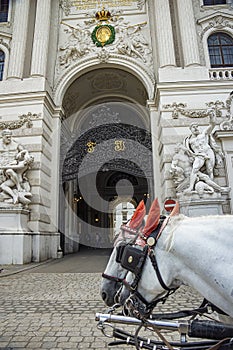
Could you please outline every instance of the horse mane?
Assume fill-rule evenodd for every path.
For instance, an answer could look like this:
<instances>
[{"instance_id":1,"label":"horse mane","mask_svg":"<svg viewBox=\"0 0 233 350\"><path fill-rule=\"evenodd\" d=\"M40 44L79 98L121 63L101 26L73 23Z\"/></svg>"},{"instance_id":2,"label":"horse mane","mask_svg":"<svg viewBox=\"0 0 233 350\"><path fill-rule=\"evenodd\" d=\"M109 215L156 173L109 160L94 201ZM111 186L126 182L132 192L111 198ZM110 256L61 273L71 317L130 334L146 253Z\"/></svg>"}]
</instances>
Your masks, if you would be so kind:
<instances>
[{"instance_id":1,"label":"horse mane","mask_svg":"<svg viewBox=\"0 0 233 350\"><path fill-rule=\"evenodd\" d=\"M178 214L180 215L171 216L167 225L168 230L167 231L167 235L165 241L164 240L165 246L165 250L169 252L172 249L174 237L174 233L176 229L180 224L183 220L187 218L188 217L182 214ZM162 234L163 236L163 233Z\"/></svg>"},{"instance_id":2,"label":"horse mane","mask_svg":"<svg viewBox=\"0 0 233 350\"><path fill-rule=\"evenodd\" d=\"M208 220L214 220L218 219L225 221L227 217L233 217L233 216L229 214L227 215L211 215L205 216L205 215L197 217L189 217L182 214L171 216L166 227L167 229L165 233L162 233L162 236L165 235L164 243L165 245L164 249L169 252L172 249L173 245L174 238L174 234L177 228L181 223L185 221L191 222L192 221L197 222L197 220L200 222L204 221L204 223Z\"/></svg>"}]
</instances>

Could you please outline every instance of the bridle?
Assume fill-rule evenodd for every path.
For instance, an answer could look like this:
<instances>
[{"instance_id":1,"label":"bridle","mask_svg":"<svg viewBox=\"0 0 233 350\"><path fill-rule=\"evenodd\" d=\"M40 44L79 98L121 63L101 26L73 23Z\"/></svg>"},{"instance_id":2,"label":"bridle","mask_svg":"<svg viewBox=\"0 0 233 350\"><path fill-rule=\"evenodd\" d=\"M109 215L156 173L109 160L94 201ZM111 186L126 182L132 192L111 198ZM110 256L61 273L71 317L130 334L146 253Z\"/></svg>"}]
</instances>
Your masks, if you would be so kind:
<instances>
[{"instance_id":1,"label":"bridle","mask_svg":"<svg viewBox=\"0 0 233 350\"><path fill-rule=\"evenodd\" d=\"M132 229L126 226L127 225L122 225L121 228L121 236L119 235L116 239L114 243L114 246L117 250L116 262L120 263L120 258L118 257L122 256L123 251L125 246L128 245L134 245L139 235L139 230ZM104 273L102 273L102 277L111 281L113 281L117 283L121 283L123 284L127 283L125 279L128 272L127 270L123 278L116 276L109 275ZM129 238L130 234L133 235L133 239L131 239L128 241L125 239ZM117 247L118 242L120 242L120 243ZM127 233L127 235L124 234Z\"/></svg>"},{"instance_id":2,"label":"bridle","mask_svg":"<svg viewBox=\"0 0 233 350\"><path fill-rule=\"evenodd\" d=\"M102 277L122 284L132 293L126 302L126 308L130 309L136 317L143 317L150 314L154 307L160 302L165 303L168 297L176 291L177 287L171 288L165 284L159 269L154 251L156 245L161 234L169 219L169 217L162 216L156 229L147 237L143 236L140 230L136 231L131 229L125 225L120 226L123 233L128 232L136 234L134 240L129 242L122 241L116 248L117 249L116 262L121 264L121 265L126 271L124 278L112 276L103 273ZM160 296L151 302L147 302L143 296L138 292L138 285L142 275L144 266L147 259L149 257L159 282L162 287L166 292L166 293ZM126 276L129 270L134 273L134 280L130 283L126 281ZM141 308L140 304L146 305Z\"/></svg>"}]
</instances>

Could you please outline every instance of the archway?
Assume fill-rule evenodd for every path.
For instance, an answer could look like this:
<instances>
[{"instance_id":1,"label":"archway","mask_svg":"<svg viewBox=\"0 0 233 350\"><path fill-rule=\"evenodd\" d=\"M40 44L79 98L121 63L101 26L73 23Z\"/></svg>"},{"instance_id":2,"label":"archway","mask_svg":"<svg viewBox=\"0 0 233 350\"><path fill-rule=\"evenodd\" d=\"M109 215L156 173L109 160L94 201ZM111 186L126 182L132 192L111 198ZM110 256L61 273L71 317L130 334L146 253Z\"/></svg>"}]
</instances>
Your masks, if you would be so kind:
<instances>
[{"instance_id":1,"label":"archway","mask_svg":"<svg viewBox=\"0 0 233 350\"><path fill-rule=\"evenodd\" d=\"M120 70L103 68L99 70L87 73L71 84L64 97L63 106L66 113L66 118L62 125L61 148L61 184L60 229L62 236L62 248L65 253L76 251L79 243L96 247L111 247L116 226L119 226L119 220L113 220L117 202L118 210L122 205L122 217L123 222L127 216L125 206L132 211L131 203L135 207L142 198L148 203L153 181L152 170L152 152L149 115L146 108L147 94L145 89L141 82L131 74Z\"/></svg>"}]
</instances>

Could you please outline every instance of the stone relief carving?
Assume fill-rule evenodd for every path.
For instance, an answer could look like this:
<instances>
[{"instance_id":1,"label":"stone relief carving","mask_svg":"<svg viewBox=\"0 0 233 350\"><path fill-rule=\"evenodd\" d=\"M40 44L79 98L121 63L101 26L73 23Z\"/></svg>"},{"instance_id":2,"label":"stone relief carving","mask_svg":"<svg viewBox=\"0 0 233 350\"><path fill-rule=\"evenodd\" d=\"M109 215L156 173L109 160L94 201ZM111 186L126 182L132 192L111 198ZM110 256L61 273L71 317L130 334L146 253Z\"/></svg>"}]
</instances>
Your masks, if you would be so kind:
<instances>
[{"instance_id":1,"label":"stone relief carving","mask_svg":"<svg viewBox=\"0 0 233 350\"><path fill-rule=\"evenodd\" d=\"M9 129L4 129L2 132L2 139L0 142L0 206L4 206L4 207L21 204L22 207L27 207L31 200L30 184L27 175L27 171L31 166L34 161L34 159L24 147L12 139L12 131Z\"/></svg>"},{"instance_id":2,"label":"stone relief carving","mask_svg":"<svg viewBox=\"0 0 233 350\"><path fill-rule=\"evenodd\" d=\"M149 42L146 37L144 31L147 22L132 25L128 22L125 22L123 18L119 16L119 12L112 13L111 22L113 23L116 33L116 39L112 44L105 47L104 48L96 47L92 41L91 34L97 23L95 19L88 20L84 21L82 25L78 24L75 26L62 22L67 28L63 29L68 36L66 43L60 46L60 50L62 53L59 57L59 66L66 68L78 60L91 54L96 56L100 62L107 62L111 55L117 54L141 60L144 63L150 68L152 67L152 51ZM93 19L93 14L89 14Z\"/></svg>"},{"instance_id":3,"label":"stone relief carving","mask_svg":"<svg viewBox=\"0 0 233 350\"><path fill-rule=\"evenodd\" d=\"M233 131L233 91L232 91L226 101L226 110L227 108L226 120L223 121L220 125L220 130L228 130Z\"/></svg>"},{"instance_id":4,"label":"stone relief carving","mask_svg":"<svg viewBox=\"0 0 233 350\"><path fill-rule=\"evenodd\" d=\"M126 92L126 88L127 82L125 74L108 71L109 72L101 72L91 76L89 80L90 80L90 86L93 91L93 93L98 92L102 92L107 91L105 92L114 91L119 91L127 93Z\"/></svg>"},{"instance_id":5,"label":"stone relief carving","mask_svg":"<svg viewBox=\"0 0 233 350\"><path fill-rule=\"evenodd\" d=\"M41 116L40 115L35 113L33 115L31 112L27 112L29 113L18 116L19 120L9 121L1 121L0 124L0 128L1 130L6 129L16 129L22 127L25 123L26 127L31 128L33 124L33 120Z\"/></svg>"},{"instance_id":6,"label":"stone relief carving","mask_svg":"<svg viewBox=\"0 0 233 350\"><path fill-rule=\"evenodd\" d=\"M205 26L199 34L201 39L202 39L205 33L212 28L218 29L222 30L220 29L228 28L233 29L233 25L231 24L231 20L222 15L218 15L211 19L208 23L209 24Z\"/></svg>"},{"instance_id":7,"label":"stone relief carving","mask_svg":"<svg viewBox=\"0 0 233 350\"><path fill-rule=\"evenodd\" d=\"M172 118L174 119L178 119L180 114L187 117L192 118L203 118L208 117L209 113L207 109L199 110L186 110L187 104L183 103L177 103L175 102L171 104L163 105L163 108L172 111ZM213 102L213 101L206 103L207 107L215 110L216 117L222 117L222 113L221 109L227 108L226 107L224 103L224 102L218 100Z\"/></svg>"},{"instance_id":8,"label":"stone relief carving","mask_svg":"<svg viewBox=\"0 0 233 350\"><path fill-rule=\"evenodd\" d=\"M143 34L142 29L147 23L145 22L138 24L134 25L130 25L129 23L124 22L117 26L116 27L116 31L118 38L115 45L118 53L131 57L140 58L143 62L147 63L151 63L151 49L149 48L149 44L146 38Z\"/></svg>"},{"instance_id":9,"label":"stone relief carving","mask_svg":"<svg viewBox=\"0 0 233 350\"><path fill-rule=\"evenodd\" d=\"M203 130L201 132L197 123L192 123L190 127L191 134L183 140L183 144L177 144L170 168L170 173L176 187L177 196L181 194L188 196L195 192L201 198L207 194L214 194L215 192L224 193L228 193L230 188L219 186L214 180L214 169L219 168L223 166L223 159L224 157L220 148L216 143L212 133L216 123L216 114L214 109L211 109L206 112L209 117L209 126Z\"/></svg>"},{"instance_id":10,"label":"stone relief carving","mask_svg":"<svg viewBox=\"0 0 233 350\"><path fill-rule=\"evenodd\" d=\"M223 118L223 120L220 124L220 130L233 130L233 90L229 95L225 102L217 100L206 103L208 108L214 110L216 118ZM197 110L191 110L185 109L188 105L184 103L177 103L175 102L171 104L163 105L163 109L172 111L172 119L178 119L180 114L187 117L192 118L203 118L208 117L209 113L209 109Z\"/></svg>"},{"instance_id":11,"label":"stone relief carving","mask_svg":"<svg viewBox=\"0 0 233 350\"><path fill-rule=\"evenodd\" d=\"M65 24L65 25L69 27L64 30L68 35L68 39L65 45L60 47L60 50L65 53L60 56L59 57L60 65L66 67L67 67L74 61L79 58L80 58L91 51L91 32L87 29L82 28L78 23L76 27L75 27Z\"/></svg>"},{"instance_id":12,"label":"stone relief carving","mask_svg":"<svg viewBox=\"0 0 233 350\"><path fill-rule=\"evenodd\" d=\"M137 6L139 10L142 10L145 4L146 0L138 0L137 2Z\"/></svg>"},{"instance_id":13,"label":"stone relief carving","mask_svg":"<svg viewBox=\"0 0 233 350\"><path fill-rule=\"evenodd\" d=\"M99 51L99 53L97 55L98 58L101 63L105 63L108 62L110 55L108 51L104 48L103 47L101 51Z\"/></svg>"}]
</instances>

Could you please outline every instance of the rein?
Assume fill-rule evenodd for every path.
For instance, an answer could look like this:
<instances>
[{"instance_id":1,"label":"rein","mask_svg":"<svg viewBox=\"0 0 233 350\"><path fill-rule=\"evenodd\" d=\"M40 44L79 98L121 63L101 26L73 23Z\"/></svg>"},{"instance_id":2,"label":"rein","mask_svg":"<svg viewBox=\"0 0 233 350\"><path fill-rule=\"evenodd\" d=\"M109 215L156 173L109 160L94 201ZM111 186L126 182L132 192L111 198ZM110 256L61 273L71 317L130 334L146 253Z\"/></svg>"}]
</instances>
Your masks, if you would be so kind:
<instances>
[{"instance_id":1,"label":"rein","mask_svg":"<svg viewBox=\"0 0 233 350\"><path fill-rule=\"evenodd\" d=\"M125 278L121 278L105 274L106 273L102 273L102 277L111 281L114 281L120 283L124 283L122 282L126 279Z\"/></svg>"}]
</instances>

